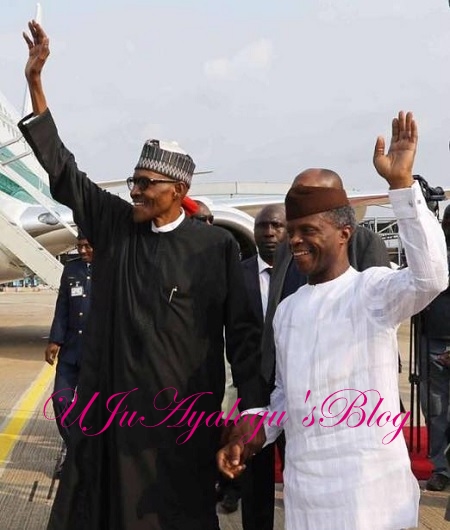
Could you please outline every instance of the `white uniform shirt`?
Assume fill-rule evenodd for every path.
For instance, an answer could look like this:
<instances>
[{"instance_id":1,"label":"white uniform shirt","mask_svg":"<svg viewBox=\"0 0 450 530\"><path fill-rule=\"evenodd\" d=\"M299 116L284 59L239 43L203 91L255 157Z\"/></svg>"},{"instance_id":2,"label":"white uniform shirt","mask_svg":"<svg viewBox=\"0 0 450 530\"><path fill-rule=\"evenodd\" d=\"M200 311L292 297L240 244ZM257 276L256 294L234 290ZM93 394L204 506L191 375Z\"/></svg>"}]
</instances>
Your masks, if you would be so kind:
<instances>
[{"instance_id":1,"label":"white uniform shirt","mask_svg":"<svg viewBox=\"0 0 450 530\"><path fill-rule=\"evenodd\" d=\"M263 318L265 319L266 312L268 303L269 290L270 282L270 275L267 269L272 269L272 267L265 262L258 253L257 259L261 297L263 313Z\"/></svg>"},{"instance_id":2,"label":"white uniform shirt","mask_svg":"<svg viewBox=\"0 0 450 530\"><path fill-rule=\"evenodd\" d=\"M359 272L351 268L334 280L316 285L305 285L279 305L273 322L276 347L276 387L271 396L269 413L285 411L288 418L284 426L287 440L284 480L286 530L395 530L417 526L419 494L418 484L411 471L410 460L402 433L389 443L396 428L391 421L399 412L397 327L400 323L427 306L436 295L447 287L448 273L445 239L437 221L427 208L419 186L415 184L412 188L390 191L390 198L396 215L409 266L403 270L393 271L384 267L375 267ZM354 408L345 416L352 402L363 392L368 390L366 403L362 408L366 416L360 427L354 427L363 417L361 410ZM267 444L275 439L280 429L266 426ZM387 419L386 411L391 411L390 422L383 426ZM308 427L314 405L314 423ZM375 413L368 427L367 422L374 409ZM380 397L384 400L376 410ZM375 423L379 417L381 427Z\"/></svg>"}]
</instances>

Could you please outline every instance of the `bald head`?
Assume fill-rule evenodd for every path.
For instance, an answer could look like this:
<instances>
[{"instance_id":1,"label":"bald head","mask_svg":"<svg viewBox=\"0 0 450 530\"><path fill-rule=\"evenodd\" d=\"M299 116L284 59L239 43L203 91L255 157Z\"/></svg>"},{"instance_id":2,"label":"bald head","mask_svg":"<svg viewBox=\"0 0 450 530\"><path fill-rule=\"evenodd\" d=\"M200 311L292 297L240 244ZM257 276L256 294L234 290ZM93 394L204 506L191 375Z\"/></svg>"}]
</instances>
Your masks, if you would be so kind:
<instances>
[{"instance_id":1,"label":"bald head","mask_svg":"<svg viewBox=\"0 0 450 530\"><path fill-rule=\"evenodd\" d=\"M292 192L294 187L299 185L314 188L318 187L323 188L331 188L339 190L345 194L342 180L340 176L332 170L321 168L310 168L302 172L296 176L293 182L292 187L288 195ZM350 226L353 232L357 224L354 211L347 199L346 206L334 207L328 210L318 211L321 216L326 215L337 227ZM312 205L311 203L305 205L308 207ZM287 212L291 215L292 213Z\"/></svg>"},{"instance_id":2,"label":"bald head","mask_svg":"<svg viewBox=\"0 0 450 530\"><path fill-rule=\"evenodd\" d=\"M213 224L214 216L213 216L211 211L207 205L201 201L199 200L195 200L198 206L198 210L192 216L192 217L204 222L208 224Z\"/></svg>"},{"instance_id":3,"label":"bald head","mask_svg":"<svg viewBox=\"0 0 450 530\"><path fill-rule=\"evenodd\" d=\"M197 202L198 208L197 212L199 215L203 215L207 216L211 215L211 212L209 208L206 204L199 200L195 200L196 204Z\"/></svg>"},{"instance_id":4,"label":"bald head","mask_svg":"<svg viewBox=\"0 0 450 530\"><path fill-rule=\"evenodd\" d=\"M285 207L281 203L264 207L258 214L255 219L255 225L254 230L255 242L260 256L268 265L272 265L276 248L280 242L284 240L287 234L286 229L286 224Z\"/></svg>"},{"instance_id":5,"label":"bald head","mask_svg":"<svg viewBox=\"0 0 450 530\"><path fill-rule=\"evenodd\" d=\"M282 204L274 204L272 205L268 205L261 209L255 219L255 225L262 219L273 218L271 217L275 216L283 220L285 219L285 206Z\"/></svg>"},{"instance_id":6,"label":"bald head","mask_svg":"<svg viewBox=\"0 0 450 530\"><path fill-rule=\"evenodd\" d=\"M318 187L327 187L331 188L344 189L341 177L335 172L329 169L317 168L310 168L297 175L294 180L292 186L298 185Z\"/></svg>"},{"instance_id":7,"label":"bald head","mask_svg":"<svg viewBox=\"0 0 450 530\"><path fill-rule=\"evenodd\" d=\"M450 206L447 206L444 212L442 220L442 228L444 232L446 240L447 246L448 248L450 245Z\"/></svg>"}]
</instances>

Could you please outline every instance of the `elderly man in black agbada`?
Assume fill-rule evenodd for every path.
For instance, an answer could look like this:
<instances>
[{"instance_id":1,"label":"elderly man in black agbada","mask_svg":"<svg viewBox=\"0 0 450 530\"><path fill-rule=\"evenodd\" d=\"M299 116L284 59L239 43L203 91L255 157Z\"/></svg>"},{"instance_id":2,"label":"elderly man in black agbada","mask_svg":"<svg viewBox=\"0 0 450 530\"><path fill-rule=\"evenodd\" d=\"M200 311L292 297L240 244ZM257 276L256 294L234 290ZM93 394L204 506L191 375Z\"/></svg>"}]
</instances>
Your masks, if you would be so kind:
<instances>
[{"instance_id":1,"label":"elderly man in black agbada","mask_svg":"<svg viewBox=\"0 0 450 530\"><path fill-rule=\"evenodd\" d=\"M146 142L133 176L128 179L133 205L100 189L78 169L74 158L61 141L46 102L41 82L41 71L49 54L48 39L40 26L33 21L29 26L32 38L24 35L29 48L29 59L25 70L33 105L33 116L25 118L19 127L49 176L53 198L73 209L75 220L96 249L96 275L93 283L91 317L86 335L86 350L79 382L78 399L70 418L77 418L72 427L73 440L49 522L48 530L215 530L219 528L215 508L215 453L219 442L220 428L200 425L188 442L184 435L193 424L187 425L186 411L174 411L181 400L202 392L190 411L208 415L220 410L224 389L224 327L233 374L244 408L258 401L258 330L250 312L236 244L228 232L185 217L180 204L189 187L195 166L191 158L176 145L153 140Z\"/></svg>"}]
</instances>

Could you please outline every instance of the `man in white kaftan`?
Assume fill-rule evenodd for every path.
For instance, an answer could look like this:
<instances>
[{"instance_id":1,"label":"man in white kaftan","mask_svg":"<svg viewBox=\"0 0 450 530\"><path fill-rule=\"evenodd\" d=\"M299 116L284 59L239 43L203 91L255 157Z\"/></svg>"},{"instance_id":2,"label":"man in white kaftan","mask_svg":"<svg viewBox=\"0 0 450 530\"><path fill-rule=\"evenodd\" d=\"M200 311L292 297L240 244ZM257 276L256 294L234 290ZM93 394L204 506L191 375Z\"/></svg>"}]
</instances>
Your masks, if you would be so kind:
<instances>
[{"instance_id":1,"label":"man in white kaftan","mask_svg":"<svg viewBox=\"0 0 450 530\"><path fill-rule=\"evenodd\" d=\"M297 529L316 528L321 530L382 529L390 530L417 526L419 487L411 471L410 461L400 426L403 418L399 411L397 327L402 321L425 308L446 283L446 254L440 227L427 207L418 183L411 188L391 191L390 196L408 258L408 268L397 271L375 267L362 272L350 268L336 279L320 284L304 286L279 305L273 322L277 355L277 385L271 399L270 408L275 411L286 411L288 419L284 427L287 440L285 482L285 500L287 528ZM267 442L271 442L277 437L276 428L267 428ZM310 414L314 406L314 425Z\"/></svg>"},{"instance_id":2,"label":"man in white kaftan","mask_svg":"<svg viewBox=\"0 0 450 530\"><path fill-rule=\"evenodd\" d=\"M390 197L408 259L408 268L396 271L379 267L357 272L346 263L340 247L346 237L343 227L331 245L327 226L323 232L315 218L343 206L342 199L329 198L323 188L301 187L291 188L286 199L288 230L292 252L299 268L308 273L308 283L279 305L273 322L277 359L276 387L271 396L268 418L285 410L286 458L284 477L286 528L290 530L395 530L417 526L419 487L411 471L410 461L401 428L405 418L399 411L397 327L401 322L425 308L448 284L447 254L443 233L437 221L428 209L418 185L412 183L412 170L417 134L413 117L400 113L393 125L393 138L388 156L384 156L384 142L378 139L374 160L377 170L390 184ZM249 432L248 419L237 426L229 444L218 453L219 468L231 476L240 472L245 457L259 449L261 442L272 443L280 432L275 420L246 445L242 444L242 435ZM261 413L262 409L251 409L249 413Z\"/></svg>"}]
</instances>

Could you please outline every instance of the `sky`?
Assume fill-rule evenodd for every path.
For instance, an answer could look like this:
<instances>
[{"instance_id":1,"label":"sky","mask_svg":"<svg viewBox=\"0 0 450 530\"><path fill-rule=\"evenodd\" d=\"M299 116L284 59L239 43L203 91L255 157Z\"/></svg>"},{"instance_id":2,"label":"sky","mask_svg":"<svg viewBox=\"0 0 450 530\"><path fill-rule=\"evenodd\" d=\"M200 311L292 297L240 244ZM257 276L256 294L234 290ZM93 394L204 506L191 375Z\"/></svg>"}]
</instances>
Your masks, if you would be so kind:
<instances>
[{"instance_id":1,"label":"sky","mask_svg":"<svg viewBox=\"0 0 450 530\"><path fill-rule=\"evenodd\" d=\"M419 126L419 146L415 169L433 185L450 189L450 113L448 104L450 79L450 8L447 0L95 0L42 0L43 26L49 36L51 52L43 76L48 102L65 144L74 152L80 167L95 180L124 179L131 175L146 138L175 140L193 157L199 171L213 169L214 174L194 177L202 181L291 181L301 170L310 167L327 167L340 173L348 190L385 191L386 184L371 166L374 143L378 134L389 137L391 120L400 109L413 110ZM28 50L20 35L35 12L34 0L2 0L0 23L0 90L20 112L25 86L23 71Z\"/></svg>"}]
</instances>

